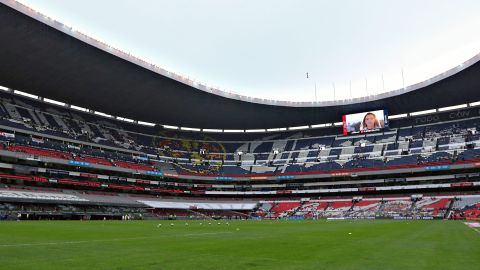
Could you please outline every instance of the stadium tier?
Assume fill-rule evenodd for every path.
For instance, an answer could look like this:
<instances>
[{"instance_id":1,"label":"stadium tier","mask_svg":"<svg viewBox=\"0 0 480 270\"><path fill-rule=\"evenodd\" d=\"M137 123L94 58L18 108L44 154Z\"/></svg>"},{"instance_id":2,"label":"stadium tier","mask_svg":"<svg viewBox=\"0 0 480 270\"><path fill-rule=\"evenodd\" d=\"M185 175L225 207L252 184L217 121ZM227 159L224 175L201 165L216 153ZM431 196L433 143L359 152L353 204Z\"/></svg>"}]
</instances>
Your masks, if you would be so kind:
<instances>
[{"instance_id":1,"label":"stadium tier","mask_svg":"<svg viewBox=\"0 0 480 270\"><path fill-rule=\"evenodd\" d=\"M312 218L347 219L369 219L382 218L405 219L441 219L448 218L452 219L465 218L475 220L480 217L478 212L480 197L477 195L460 195L456 196L448 195L438 195L440 196L408 197L394 196L382 198L359 198L319 200L299 201L263 201L256 215L269 219L283 218L296 219Z\"/></svg>"},{"instance_id":2,"label":"stadium tier","mask_svg":"<svg viewBox=\"0 0 480 270\"><path fill-rule=\"evenodd\" d=\"M398 90L356 99L299 103L263 100L233 95L195 83L185 78L156 68L87 36L76 34L14 0L0 5L0 14L7 18L0 28L0 35L9 36L9 42L0 43L0 139L0 183L6 188L0 192L0 201L9 212L30 208L29 214L37 212L36 203L44 205L42 213L51 211L86 213L92 218L101 217L111 206L113 212L106 218L173 217L210 218L214 217L257 218L399 218L403 217L478 218L478 204L472 203L480 187L480 136L477 132L480 125L479 93L480 54L431 79ZM55 43L57 52L35 49ZM24 26L29 32L21 36L18 25ZM50 63L47 76L44 65ZM18 53L19 48L32 54ZM88 70L95 65L95 75Z\"/></svg>"},{"instance_id":3,"label":"stadium tier","mask_svg":"<svg viewBox=\"0 0 480 270\"><path fill-rule=\"evenodd\" d=\"M477 108L432 115L438 122L425 125L414 125L416 119L392 121L391 127L378 133L344 136L334 133L341 128L332 128L295 132L275 133L263 138L259 134L255 140L240 141L243 134L231 135L235 140L214 139L214 134L194 134L162 130L114 121L89 114L52 106L3 92L0 107L1 120L0 127L3 131L0 136L5 143L2 150L58 160L66 160L74 165L116 167L134 171L153 172L200 177L201 179L220 180L247 179L253 177L264 177L268 179L301 178L307 175L367 173L371 171L389 171L410 168L420 168L430 170L443 169L435 166L466 166L480 160L479 137L475 132L480 121ZM457 113L467 116L453 121L440 121Z\"/></svg>"},{"instance_id":4,"label":"stadium tier","mask_svg":"<svg viewBox=\"0 0 480 270\"><path fill-rule=\"evenodd\" d=\"M219 135L230 137L216 139L214 134L198 133L164 130L108 119L95 115L45 103L40 101L5 92L1 94L0 113L1 119L0 132L3 178L12 181L37 182L45 185L80 186L95 189L108 189L155 194L175 194L223 196L269 196L277 194L289 194L300 196L304 194L390 192L402 190L417 190L453 189L478 186L476 169L480 163L479 135L475 132L480 121L476 107L430 115L438 122L415 126L416 118L391 121L390 128L373 133L347 136L334 133L342 129L333 127L294 132L279 132L267 135L257 134L255 139L241 140L244 134ZM453 116L462 115L455 121L447 121Z\"/></svg>"},{"instance_id":5,"label":"stadium tier","mask_svg":"<svg viewBox=\"0 0 480 270\"><path fill-rule=\"evenodd\" d=\"M45 204L45 210L27 218L76 218L85 216L77 213L84 211L89 218L125 218L128 213L119 211L106 215L103 211L91 212L101 203L120 209L124 206L137 208L130 218L187 218L194 219L217 218L288 218L292 219L343 218L479 218L475 204L456 206L476 194L480 185L478 170L480 163L480 139L476 132L480 117L477 107L435 113L428 116L436 121L418 124L418 118L391 120L389 127L373 133L350 135L341 135L341 127L330 127L297 131L249 134L215 134L169 130L120 121L47 103L8 92L0 92L0 159L1 181L12 189L23 187L55 189L58 193L36 194L25 192L0 192L0 200L10 200L4 208L13 213L21 207L28 210L23 213L35 213L31 207L33 202ZM115 198L116 200L85 199L84 194L92 192L109 194L95 197ZM231 207L235 200L249 200L249 208ZM220 207L218 203L201 202L200 197L210 200L234 200ZM410 197L412 193L436 194L416 200ZM75 215L67 214L67 207L73 207ZM179 198L194 200L183 203L175 202ZM80 192L83 196L65 195L70 192ZM276 201L282 198L294 198L291 202ZM154 201L157 195L164 196L163 201ZM56 215L43 215L53 209ZM60 206L55 206L58 200L66 201ZM146 196L140 200L131 196ZM31 201L23 202L26 197ZM119 195L123 202L118 202Z\"/></svg>"},{"instance_id":6,"label":"stadium tier","mask_svg":"<svg viewBox=\"0 0 480 270\"><path fill-rule=\"evenodd\" d=\"M183 198L163 197L105 192L96 192L77 190L44 188L8 185L1 185L0 190L0 210L2 214L0 219L25 219L29 220L48 219L125 219L128 214L128 219L173 219L196 220L223 219L289 219L296 220L325 218L330 219L454 219L480 220L480 195L473 195L466 193L445 193L437 195L406 195L338 197L327 199L276 200L260 200L256 199L244 200Z\"/></svg>"}]
</instances>

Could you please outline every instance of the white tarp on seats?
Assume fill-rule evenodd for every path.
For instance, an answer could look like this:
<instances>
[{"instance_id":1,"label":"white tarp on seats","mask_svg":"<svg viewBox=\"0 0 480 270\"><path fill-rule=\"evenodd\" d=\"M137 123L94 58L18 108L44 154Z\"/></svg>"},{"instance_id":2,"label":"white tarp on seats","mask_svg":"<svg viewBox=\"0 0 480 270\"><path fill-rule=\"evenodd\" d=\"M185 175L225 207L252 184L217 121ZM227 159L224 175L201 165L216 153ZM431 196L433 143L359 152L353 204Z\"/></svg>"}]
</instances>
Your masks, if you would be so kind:
<instances>
[{"instance_id":1,"label":"white tarp on seats","mask_svg":"<svg viewBox=\"0 0 480 270\"><path fill-rule=\"evenodd\" d=\"M193 202L176 202L154 201L147 201L139 200L138 202L142 203L154 208L159 208L182 209L197 209L220 210L251 210L258 204L254 203L215 203Z\"/></svg>"}]
</instances>

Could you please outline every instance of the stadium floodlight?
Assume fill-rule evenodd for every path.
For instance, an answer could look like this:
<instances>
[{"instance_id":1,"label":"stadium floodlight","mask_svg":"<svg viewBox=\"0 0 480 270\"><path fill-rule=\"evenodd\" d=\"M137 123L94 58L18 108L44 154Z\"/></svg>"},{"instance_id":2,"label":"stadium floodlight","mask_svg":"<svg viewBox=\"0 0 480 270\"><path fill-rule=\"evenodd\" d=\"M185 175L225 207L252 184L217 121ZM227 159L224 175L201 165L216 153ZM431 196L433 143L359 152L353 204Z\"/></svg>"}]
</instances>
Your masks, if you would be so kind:
<instances>
[{"instance_id":1,"label":"stadium floodlight","mask_svg":"<svg viewBox=\"0 0 480 270\"><path fill-rule=\"evenodd\" d=\"M109 114L103 113L98 111L94 111L94 114L105 117L109 118L113 118L113 116Z\"/></svg>"},{"instance_id":2,"label":"stadium floodlight","mask_svg":"<svg viewBox=\"0 0 480 270\"><path fill-rule=\"evenodd\" d=\"M326 124L321 124L311 125L311 128L317 128L328 127L332 125L333 124L330 123Z\"/></svg>"},{"instance_id":3,"label":"stadium floodlight","mask_svg":"<svg viewBox=\"0 0 480 270\"><path fill-rule=\"evenodd\" d=\"M250 133L260 132L264 132L267 130L263 129L249 129L245 130L245 132Z\"/></svg>"},{"instance_id":4,"label":"stadium floodlight","mask_svg":"<svg viewBox=\"0 0 480 270\"><path fill-rule=\"evenodd\" d=\"M14 90L14 93L19 95L35 99L38 99L38 96L36 95L31 94L24 92L16 90Z\"/></svg>"},{"instance_id":5,"label":"stadium floodlight","mask_svg":"<svg viewBox=\"0 0 480 270\"><path fill-rule=\"evenodd\" d=\"M85 112L88 112L88 109L81 107L73 105L71 105L70 108L73 109Z\"/></svg>"},{"instance_id":6,"label":"stadium floodlight","mask_svg":"<svg viewBox=\"0 0 480 270\"><path fill-rule=\"evenodd\" d=\"M219 133L223 132L223 130L219 129L202 129L203 132L206 132Z\"/></svg>"},{"instance_id":7,"label":"stadium floodlight","mask_svg":"<svg viewBox=\"0 0 480 270\"><path fill-rule=\"evenodd\" d=\"M170 129L179 129L179 127L178 126L166 125L161 125L165 128Z\"/></svg>"},{"instance_id":8,"label":"stadium floodlight","mask_svg":"<svg viewBox=\"0 0 480 270\"><path fill-rule=\"evenodd\" d=\"M144 121L138 121L138 124L148 126L155 126L155 123L146 122Z\"/></svg>"},{"instance_id":9,"label":"stadium floodlight","mask_svg":"<svg viewBox=\"0 0 480 270\"><path fill-rule=\"evenodd\" d=\"M391 119L395 119L404 118L408 116L409 115L405 113L405 114L389 115L388 117L389 121Z\"/></svg>"},{"instance_id":10,"label":"stadium floodlight","mask_svg":"<svg viewBox=\"0 0 480 270\"><path fill-rule=\"evenodd\" d=\"M180 127L181 130L188 131L201 131L201 129L197 128L184 127Z\"/></svg>"},{"instance_id":11,"label":"stadium floodlight","mask_svg":"<svg viewBox=\"0 0 480 270\"><path fill-rule=\"evenodd\" d=\"M434 109L430 109L430 110L419 111L410 113L411 116L417 116L427 114L435 113L438 110Z\"/></svg>"},{"instance_id":12,"label":"stadium floodlight","mask_svg":"<svg viewBox=\"0 0 480 270\"><path fill-rule=\"evenodd\" d=\"M266 129L267 132L274 132L281 131L285 131L288 129L286 128L273 128L269 129Z\"/></svg>"},{"instance_id":13,"label":"stadium floodlight","mask_svg":"<svg viewBox=\"0 0 480 270\"><path fill-rule=\"evenodd\" d=\"M123 121L127 122L132 123L135 121L132 119L121 117L117 117L117 120Z\"/></svg>"},{"instance_id":14,"label":"stadium floodlight","mask_svg":"<svg viewBox=\"0 0 480 270\"><path fill-rule=\"evenodd\" d=\"M294 130L307 129L310 127L308 126L297 126L295 127L288 127L288 130Z\"/></svg>"},{"instance_id":15,"label":"stadium floodlight","mask_svg":"<svg viewBox=\"0 0 480 270\"><path fill-rule=\"evenodd\" d=\"M467 104L460 104L462 105L458 105L446 107L439 108L438 111L441 112L446 111L459 109L468 107L467 106Z\"/></svg>"},{"instance_id":16,"label":"stadium floodlight","mask_svg":"<svg viewBox=\"0 0 480 270\"><path fill-rule=\"evenodd\" d=\"M480 105L480 101L475 102L469 103L469 106L479 106Z\"/></svg>"},{"instance_id":17,"label":"stadium floodlight","mask_svg":"<svg viewBox=\"0 0 480 270\"><path fill-rule=\"evenodd\" d=\"M65 106L65 103L57 101L52 99L44 98L44 100L42 101L56 105L63 106Z\"/></svg>"}]
</instances>

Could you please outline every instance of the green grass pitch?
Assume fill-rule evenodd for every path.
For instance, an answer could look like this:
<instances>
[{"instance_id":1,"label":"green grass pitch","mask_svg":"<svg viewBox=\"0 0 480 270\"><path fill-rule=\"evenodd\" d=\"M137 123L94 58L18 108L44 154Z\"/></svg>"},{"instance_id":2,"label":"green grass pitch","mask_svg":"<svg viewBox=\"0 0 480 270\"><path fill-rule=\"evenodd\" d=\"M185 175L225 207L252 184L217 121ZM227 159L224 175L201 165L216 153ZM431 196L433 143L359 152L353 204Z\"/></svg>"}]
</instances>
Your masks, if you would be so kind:
<instances>
[{"instance_id":1,"label":"green grass pitch","mask_svg":"<svg viewBox=\"0 0 480 270\"><path fill-rule=\"evenodd\" d=\"M458 221L398 221L388 220L366 221L231 221L228 226L225 221L215 222L188 221L188 226L182 221L50 221L28 222L0 222L0 269L130 269L276 269L339 269L343 270L376 269L480 269L480 233Z\"/></svg>"}]
</instances>

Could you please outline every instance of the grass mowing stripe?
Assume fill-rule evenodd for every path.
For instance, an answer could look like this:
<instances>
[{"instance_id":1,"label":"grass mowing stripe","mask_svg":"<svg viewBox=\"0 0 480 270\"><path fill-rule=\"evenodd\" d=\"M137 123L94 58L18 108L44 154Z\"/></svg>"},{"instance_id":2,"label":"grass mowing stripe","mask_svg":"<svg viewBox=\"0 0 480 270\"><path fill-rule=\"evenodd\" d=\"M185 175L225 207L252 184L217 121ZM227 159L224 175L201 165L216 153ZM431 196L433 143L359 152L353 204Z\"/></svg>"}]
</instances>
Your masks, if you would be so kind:
<instances>
[{"instance_id":1,"label":"grass mowing stripe","mask_svg":"<svg viewBox=\"0 0 480 270\"><path fill-rule=\"evenodd\" d=\"M155 270L159 269L232 270L289 270L293 269L310 270L399 270L411 269L432 270L445 270L465 268L480 269L480 238L460 221L401 221L385 220L363 221L232 221L229 228L215 224L201 226L199 222L192 222L168 221L168 226L157 227L159 221L120 222L54 222L0 222L0 269L19 270L29 269L44 270L81 270L85 269L114 270Z\"/></svg>"},{"instance_id":2,"label":"grass mowing stripe","mask_svg":"<svg viewBox=\"0 0 480 270\"><path fill-rule=\"evenodd\" d=\"M88 243L103 242L107 242L126 241L137 240L154 239L164 237L182 237L201 236L210 235L229 234L233 232L214 232L212 233L191 233L187 234L167 235L158 236L144 237L121 238L109 239L103 239L75 241L54 242L34 243L29 243L7 244L0 244L0 247L18 247L31 246L54 245L60 245L79 244Z\"/></svg>"}]
</instances>

